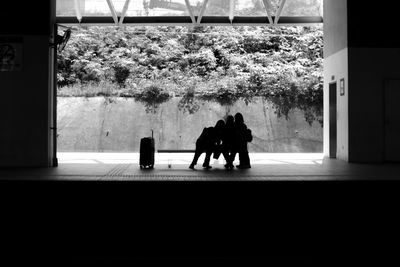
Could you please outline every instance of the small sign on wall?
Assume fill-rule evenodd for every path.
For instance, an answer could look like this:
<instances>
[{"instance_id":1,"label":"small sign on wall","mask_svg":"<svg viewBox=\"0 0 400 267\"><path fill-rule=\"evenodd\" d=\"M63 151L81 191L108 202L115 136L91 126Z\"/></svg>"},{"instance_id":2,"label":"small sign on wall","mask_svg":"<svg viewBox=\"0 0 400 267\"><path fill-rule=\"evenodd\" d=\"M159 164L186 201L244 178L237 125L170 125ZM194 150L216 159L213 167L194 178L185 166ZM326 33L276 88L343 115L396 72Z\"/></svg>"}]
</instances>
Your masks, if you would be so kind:
<instances>
[{"instance_id":1,"label":"small sign on wall","mask_svg":"<svg viewBox=\"0 0 400 267\"><path fill-rule=\"evenodd\" d=\"M345 95L345 80L343 77L340 81L340 95L343 96Z\"/></svg>"},{"instance_id":2,"label":"small sign on wall","mask_svg":"<svg viewBox=\"0 0 400 267\"><path fill-rule=\"evenodd\" d=\"M0 72L18 71L22 71L22 59L23 41L22 37L0 37Z\"/></svg>"}]
</instances>

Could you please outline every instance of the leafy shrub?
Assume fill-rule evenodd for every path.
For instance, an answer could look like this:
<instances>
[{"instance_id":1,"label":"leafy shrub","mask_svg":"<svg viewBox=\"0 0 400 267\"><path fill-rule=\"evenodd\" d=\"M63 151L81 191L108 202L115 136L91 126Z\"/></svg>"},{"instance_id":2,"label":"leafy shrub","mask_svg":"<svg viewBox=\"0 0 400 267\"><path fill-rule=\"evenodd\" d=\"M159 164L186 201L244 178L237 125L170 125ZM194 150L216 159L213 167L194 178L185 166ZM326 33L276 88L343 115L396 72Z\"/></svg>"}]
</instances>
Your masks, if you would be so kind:
<instances>
[{"instance_id":1,"label":"leafy shrub","mask_svg":"<svg viewBox=\"0 0 400 267\"><path fill-rule=\"evenodd\" d=\"M217 65L216 62L216 57L215 59L214 54L210 49L204 48L203 48L198 52L199 53L186 55L185 58L192 69L194 69L195 73L199 76L205 76L215 69Z\"/></svg>"},{"instance_id":2,"label":"leafy shrub","mask_svg":"<svg viewBox=\"0 0 400 267\"><path fill-rule=\"evenodd\" d=\"M173 95L182 97L178 107L190 112L198 109L198 100L214 101L224 105L229 105L241 98L247 103L255 97L261 96L273 103L278 115L288 118L289 111L295 109L304 111L306 121L310 123L317 121L322 124L323 83L322 76L323 54L322 27L244 27L195 27L189 29L185 27L128 27L123 31L109 27L92 27L88 29L75 29L67 46L58 56L58 77L59 95L68 96L95 96L104 95L133 97L153 107Z\"/></svg>"},{"instance_id":3,"label":"leafy shrub","mask_svg":"<svg viewBox=\"0 0 400 267\"><path fill-rule=\"evenodd\" d=\"M199 98L203 100L209 101L213 101L225 106L233 105L240 97L236 91L236 86L233 79L228 78L217 80L211 80L203 84L203 88L199 92Z\"/></svg>"},{"instance_id":4,"label":"leafy shrub","mask_svg":"<svg viewBox=\"0 0 400 267\"><path fill-rule=\"evenodd\" d=\"M156 112L157 109L159 105L169 100L170 99L170 95L169 94L165 89L160 87L156 85L151 85L146 87L143 91L139 92L134 95L135 100L142 102L146 106L146 110L149 111Z\"/></svg>"},{"instance_id":5,"label":"leafy shrub","mask_svg":"<svg viewBox=\"0 0 400 267\"><path fill-rule=\"evenodd\" d=\"M114 65L113 67L115 74L114 74L116 82L120 87L124 87L126 79L129 77L130 73L131 72L129 67L128 66L118 65Z\"/></svg>"},{"instance_id":6,"label":"leafy shrub","mask_svg":"<svg viewBox=\"0 0 400 267\"><path fill-rule=\"evenodd\" d=\"M178 109L183 111L184 112L188 112L189 114L193 114L199 110L200 108L199 101L196 99L195 90L194 88L190 88L184 95L181 99L178 104Z\"/></svg>"},{"instance_id":7,"label":"leafy shrub","mask_svg":"<svg viewBox=\"0 0 400 267\"><path fill-rule=\"evenodd\" d=\"M80 60L75 60L71 67L82 84L92 82L99 82L101 81L104 74L104 72L100 63L92 61L90 61L86 59L82 59Z\"/></svg>"},{"instance_id":8,"label":"leafy shrub","mask_svg":"<svg viewBox=\"0 0 400 267\"><path fill-rule=\"evenodd\" d=\"M84 97L111 96L118 96L118 86L112 83L108 82L102 82L98 83L90 82L85 84L78 83L58 88L58 96L69 97L79 97L77 96Z\"/></svg>"}]
</instances>

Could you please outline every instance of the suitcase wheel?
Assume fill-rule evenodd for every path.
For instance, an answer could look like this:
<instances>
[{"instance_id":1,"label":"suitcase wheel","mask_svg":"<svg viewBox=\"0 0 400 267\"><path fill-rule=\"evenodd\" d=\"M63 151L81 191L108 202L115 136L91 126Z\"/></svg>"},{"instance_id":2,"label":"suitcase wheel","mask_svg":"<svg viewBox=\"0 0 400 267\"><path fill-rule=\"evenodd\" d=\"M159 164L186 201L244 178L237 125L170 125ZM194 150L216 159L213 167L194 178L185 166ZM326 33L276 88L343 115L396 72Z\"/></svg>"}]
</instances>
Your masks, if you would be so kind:
<instances>
[{"instance_id":1,"label":"suitcase wheel","mask_svg":"<svg viewBox=\"0 0 400 267\"><path fill-rule=\"evenodd\" d=\"M155 168L154 167L154 165L145 165L147 166L140 165L140 169L148 169L146 168L151 169Z\"/></svg>"}]
</instances>

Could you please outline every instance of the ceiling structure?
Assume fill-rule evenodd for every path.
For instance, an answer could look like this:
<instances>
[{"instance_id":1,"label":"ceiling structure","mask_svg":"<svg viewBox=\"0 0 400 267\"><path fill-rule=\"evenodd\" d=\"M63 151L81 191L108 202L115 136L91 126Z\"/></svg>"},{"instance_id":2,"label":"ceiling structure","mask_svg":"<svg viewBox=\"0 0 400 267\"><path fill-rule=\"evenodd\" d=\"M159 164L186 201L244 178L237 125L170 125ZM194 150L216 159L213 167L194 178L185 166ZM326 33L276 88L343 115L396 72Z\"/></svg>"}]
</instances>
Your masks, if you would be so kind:
<instances>
[{"instance_id":1,"label":"ceiling structure","mask_svg":"<svg viewBox=\"0 0 400 267\"><path fill-rule=\"evenodd\" d=\"M236 26L243 25L266 26L299 25L311 25L323 23L322 0L57 0L57 23L68 25L103 25L114 26L133 25L186 26L198 26L203 25L208 26L217 25Z\"/></svg>"}]
</instances>

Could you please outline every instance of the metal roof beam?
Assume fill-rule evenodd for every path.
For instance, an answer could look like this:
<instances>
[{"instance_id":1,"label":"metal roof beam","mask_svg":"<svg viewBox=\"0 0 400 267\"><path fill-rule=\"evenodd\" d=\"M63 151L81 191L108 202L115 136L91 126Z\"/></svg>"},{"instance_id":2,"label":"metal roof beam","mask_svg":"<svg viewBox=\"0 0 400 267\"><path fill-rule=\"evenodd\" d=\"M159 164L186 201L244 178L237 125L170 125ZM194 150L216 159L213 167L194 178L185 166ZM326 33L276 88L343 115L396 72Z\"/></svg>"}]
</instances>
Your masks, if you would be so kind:
<instances>
[{"instance_id":1,"label":"metal roof beam","mask_svg":"<svg viewBox=\"0 0 400 267\"><path fill-rule=\"evenodd\" d=\"M280 0L280 2L278 8L276 12L274 24L277 25L281 15L283 9L286 2L286 0Z\"/></svg>"},{"instance_id":2,"label":"metal roof beam","mask_svg":"<svg viewBox=\"0 0 400 267\"><path fill-rule=\"evenodd\" d=\"M197 19L197 24L200 24L206 8L207 4L208 4L208 0L204 0L203 4L200 11L199 15Z\"/></svg>"},{"instance_id":3,"label":"metal roof beam","mask_svg":"<svg viewBox=\"0 0 400 267\"><path fill-rule=\"evenodd\" d=\"M112 0L106 0L108 5L111 12L111 14L113 18L116 25L117 25L119 21L118 22L118 17L114 6L112 2L110 1Z\"/></svg>"},{"instance_id":4,"label":"metal roof beam","mask_svg":"<svg viewBox=\"0 0 400 267\"><path fill-rule=\"evenodd\" d=\"M193 24L197 23L196 22L196 20L191 6L189 0L185 0L186 6L190 16Z\"/></svg>"},{"instance_id":5,"label":"metal roof beam","mask_svg":"<svg viewBox=\"0 0 400 267\"><path fill-rule=\"evenodd\" d=\"M266 10L269 23L269 24L273 25L274 23L273 18L271 12L271 11L273 8L272 4L271 4L270 0L263 0L263 3Z\"/></svg>"},{"instance_id":6,"label":"metal roof beam","mask_svg":"<svg viewBox=\"0 0 400 267\"><path fill-rule=\"evenodd\" d=\"M74 0L74 7L76 15L76 19L77 18L79 22L81 21L83 16L82 15L80 9L80 7L79 0Z\"/></svg>"},{"instance_id":7,"label":"metal roof beam","mask_svg":"<svg viewBox=\"0 0 400 267\"><path fill-rule=\"evenodd\" d=\"M130 0L126 0L123 8L119 22L119 25L122 26L123 24L124 19L128 9L129 8Z\"/></svg>"},{"instance_id":8,"label":"metal roof beam","mask_svg":"<svg viewBox=\"0 0 400 267\"><path fill-rule=\"evenodd\" d=\"M231 22L232 23L234 18L235 2L235 0L230 0L229 5L229 19Z\"/></svg>"},{"instance_id":9,"label":"metal roof beam","mask_svg":"<svg viewBox=\"0 0 400 267\"><path fill-rule=\"evenodd\" d=\"M130 25L135 26L139 25L144 26L146 25L151 26L193 26L192 19L188 16L153 16L149 17L143 16L125 16L124 25ZM256 16L252 17L244 16L235 16L231 23L228 16L203 16L201 25L226 26L268 26L268 18L265 16ZM112 17L92 16L84 16L80 22L76 17L70 17L60 16L56 18L56 23L63 25L98 25L111 26L115 25ZM303 25L307 26L314 25L318 25L323 23L323 18L320 16L299 16L295 17L289 16L281 16L279 22L278 26L282 26L286 25L293 26Z\"/></svg>"}]
</instances>

